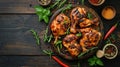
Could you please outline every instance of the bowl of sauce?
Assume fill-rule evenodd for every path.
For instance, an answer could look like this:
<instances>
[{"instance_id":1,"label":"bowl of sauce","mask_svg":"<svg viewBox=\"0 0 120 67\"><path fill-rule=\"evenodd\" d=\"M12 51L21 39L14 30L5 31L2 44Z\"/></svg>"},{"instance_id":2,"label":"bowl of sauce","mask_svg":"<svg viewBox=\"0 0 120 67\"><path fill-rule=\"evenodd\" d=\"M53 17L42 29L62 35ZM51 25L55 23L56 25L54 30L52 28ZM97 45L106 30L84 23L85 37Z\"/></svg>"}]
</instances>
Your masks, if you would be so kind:
<instances>
[{"instance_id":1,"label":"bowl of sauce","mask_svg":"<svg viewBox=\"0 0 120 67\"><path fill-rule=\"evenodd\" d=\"M105 1L106 0L88 0L90 4L95 5L93 6L98 6L102 5Z\"/></svg>"},{"instance_id":2,"label":"bowl of sauce","mask_svg":"<svg viewBox=\"0 0 120 67\"><path fill-rule=\"evenodd\" d=\"M114 18L116 14L116 11L114 7L110 6L105 6L107 7L103 8L102 13L102 15L105 19L110 20Z\"/></svg>"},{"instance_id":3,"label":"bowl of sauce","mask_svg":"<svg viewBox=\"0 0 120 67\"><path fill-rule=\"evenodd\" d=\"M113 59L117 56L118 52L118 48L113 44L106 44L103 49L104 53L104 57L108 59Z\"/></svg>"},{"instance_id":4,"label":"bowl of sauce","mask_svg":"<svg viewBox=\"0 0 120 67\"><path fill-rule=\"evenodd\" d=\"M50 4L51 2L51 0L38 0L38 3L43 6L46 6Z\"/></svg>"}]
</instances>

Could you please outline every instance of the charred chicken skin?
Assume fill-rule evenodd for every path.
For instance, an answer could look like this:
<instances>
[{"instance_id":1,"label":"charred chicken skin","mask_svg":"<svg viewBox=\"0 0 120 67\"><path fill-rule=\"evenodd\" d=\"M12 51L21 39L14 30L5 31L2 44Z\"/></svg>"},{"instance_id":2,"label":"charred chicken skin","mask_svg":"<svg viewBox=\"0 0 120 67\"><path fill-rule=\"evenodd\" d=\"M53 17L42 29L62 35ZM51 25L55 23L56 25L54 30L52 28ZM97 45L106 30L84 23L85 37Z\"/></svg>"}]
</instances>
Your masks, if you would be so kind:
<instances>
[{"instance_id":1,"label":"charred chicken skin","mask_svg":"<svg viewBox=\"0 0 120 67\"><path fill-rule=\"evenodd\" d=\"M91 28L83 28L85 29L81 29L82 35L83 35L81 39L80 40L80 44L82 47L83 51L85 51L90 48L96 46L97 46L98 43L100 39L101 35L101 33L96 30L95 30Z\"/></svg>"},{"instance_id":2,"label":"charred chicken skin","mask_svg":"<svg viewBox=\"0 0 120 67\"><path fill-rule=\"evenodd\" d=\"M85 52L87 50L88 50L93 47L97 46L99 41L100 41L102 35L101 34L98 29L96 30L97 27L99 27L99 22L100 20L95 16L94 18L90 19L87 17L87 12L89 12L85 10L85 8L80 7L76 7L74 8L69 12L71 12L69 16L69 17L66 15L62 13L61 13L55 17L50 26L50 29L54 37L54 43L53 43L54 45L56 41L57 43L58 37L62 42L63 47L64 45L65 50L67 50L69 54L73 57L77 57L80 53ZM83 33L81 34L83 35L79 36L76 35L80 33ZM68 34L65 32L69 32Z\"/></svg>"},{"instance_id":3,"label":"charred chicken skin","mask_svg":"<svg viewBox=\"0 0 120 67\"><path fill-rule=\"evenodd\" d=\"M71 21L71 25L70 32L74 33L78 32L76 30L76 26L78 22L81 18L85 17L86 13L85 9L83 8L77 7L73 9L70 14Z\"/></svg>"},{"instance_id":4,"label":"charred chicken skin","mask_svg":"<svg viewBox=\"0 0 120 67\"><path fill-rule=\"evenodd\" d=\"M81 19L81 22L79 22L80 24L79 25L81 28L91 26L93 24L97 26L99 25L98 18L95 18L92 20L85 18Z\"/></svg>"},{"instance_id":5,"label":"charred chicken skin","mask_svg":"<svg viewBox=\"0 0 120 67\"><path fill-rule=\"evenodd\" d=\"M77 36L73 34L70 34L66 36L63 40L63 46L66 47L70 54L74 57L78 55L82 50L81 47L77 42L78 37Z\"/></svg>"},{"instance_id":6,"label":"charred chicken skin","mask_svg":"<svg viewBox=\"0 0 120 67\"><path fill-rule=\"evenodd\" d=\"M57 40L57 38L62 35L63 35L67 34L65 33L68 28L70 24L70 19L64 14L62 13L58 15L53 21L50 26L52 33L54 36L56 42Z\"/></svg>"}]
</instances>

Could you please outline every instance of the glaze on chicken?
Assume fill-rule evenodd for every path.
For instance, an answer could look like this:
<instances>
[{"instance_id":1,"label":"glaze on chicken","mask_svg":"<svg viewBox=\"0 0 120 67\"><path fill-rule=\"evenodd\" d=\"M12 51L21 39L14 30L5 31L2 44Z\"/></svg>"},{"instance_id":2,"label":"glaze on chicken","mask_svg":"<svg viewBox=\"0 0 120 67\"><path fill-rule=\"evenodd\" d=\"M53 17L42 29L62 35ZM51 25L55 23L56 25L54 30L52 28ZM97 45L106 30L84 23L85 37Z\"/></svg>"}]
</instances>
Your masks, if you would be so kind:
<instances>
[{"instance_id":1,"label":"glaze on chicken","mask_svg":"<svg viewBox=\"0 0 120 67\"><path fill-rule=\"evenodd\" d=\"M70 19L64 14L62 13L58 15L53 21L50 26L53 36L54 34L55 42L59 36L67 34L66 33L66 31L70 24Z\"/></svg>"},{"instance_id":2,"label":"glaze on chicken","mask_svg":"<svg viewBox=\"0 0 120 67\"><path fill-rule=\"evenodd\" d=\"M82 21L78 23L81 23L79 25L81 28L91 26L93 24L97 26L99 25L98 18L93 18L95 19L91 20L87 18L84 18L80 20Z\"/></svg>"},{"instance_id":3,"label":"glaze on chicken","mask_svg":"<svg viewBox=\"0 0 120 67\"><path fill-rule=\"evenodd\" d=\"M83 51L85 51L90 48L96 46L97 46L98 43L100 39L101 35L101 33L96 30L95 30L91 28L83 28L85 29L81 29L82 35L83 35L81 39L80 40L80 44L82 47Z\"/></svg>"},{"instance_id":4,"label":"glaze on chicken","mask_svg":"<svg viewBox=\"0 0 120 67\"><path fill-rule=\"evenodd\" d=\"M73 34L71 34L67 35L63 40L63 44L65 48L66 47L69 52L73 57L78 55L82 50L80 44L79 46L79 42L78 44L77 41L78 37L77 36Z\"/></svg>"},{"instance_id":5,"label":"glaze on chicken","mask_svg":"<svg viewBox=\"0 0 120 67\"><path fill-rule=\"evenodd\" d=\"M85 50L89 50L89 49L98 45L98 43L100 40L102 36L98 29L95 28L98 28L100 23L99 24L100 19L99 21L98 17L95 16L95 17L91 19L90 20L87 16L88 11L85 8L81 7L77 7L73 8L70 12L70 15L68 16L62 13L61 13L54 18L50 26L50 30L51 30L54 37L54 43L53 43L54 45L56 41L57 43L58 38L61 38L63 47L65 48L72 57L76 57L83 52L87 51ZM82 33L82 35L81 36L77 36L78 33ZM69 32L67 35L66 32L69 31Z\"/></svg>"},{"instance_id":6,"label":"glaze on chicken","mask_svg":"<svg viewBox=\"0 0 120 67\"><path fill-rule=\"evenodd\" d=\"M70 14L71 21L71 25L70 32L74 33L78 32L76 30L76 26L80 19L86 16L86 12L84 8L77 7L73 9Z\"/></svg>"}]
</instances>

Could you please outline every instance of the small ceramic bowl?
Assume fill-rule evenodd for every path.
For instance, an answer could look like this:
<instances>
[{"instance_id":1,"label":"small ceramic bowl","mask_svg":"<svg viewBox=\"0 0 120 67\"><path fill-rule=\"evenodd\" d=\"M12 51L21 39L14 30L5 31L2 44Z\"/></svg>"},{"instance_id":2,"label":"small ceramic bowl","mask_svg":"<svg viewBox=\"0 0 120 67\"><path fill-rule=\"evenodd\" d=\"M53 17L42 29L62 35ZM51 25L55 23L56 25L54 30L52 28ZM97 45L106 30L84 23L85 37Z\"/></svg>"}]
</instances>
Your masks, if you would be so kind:
<instances>
[{"instance_id":1,"label":"small ceramic bowl","mask_svg":"<svg viewBox=\"0 0 120 67\"><path fill-rule=\"evenodd\" d=\"M116 11L114 7L110 6L105 6L107 7L104 7L102 11L102 15L106 20L110 20L114 18L116 14Z\"/></svg>"},{"instance_id":2,"label":"small ceramic bowl","mask_svg":"<svg viewBox=\"0 0 120 67\"><path fill-rule=\"evenodd\" d=\"M102 5L105 1L106 0L88 0L91 5L98 6Z\"/></svg>"},{"instance_id":3,"label":"small ceramic bowl","mask_svg":"<svg viewBox=\"0 0 120 67\"><path fill-rule=\"evenodd\" d=\"M38 3L43 6L48 6L51 2L51 0L38 0Z\"/></svg>"},{"instance_id":4,"label":"small ceramic bowl","mask_svg":"<svg viewBox=\"0 0 120 67\"><path fill-rule=\"evenodd\" d=\"M118 48L113 44L106 44L103 49L104 53L104 57L108 59L113 59L117 56L118 52Z\"/></svg>"}]
</instances>

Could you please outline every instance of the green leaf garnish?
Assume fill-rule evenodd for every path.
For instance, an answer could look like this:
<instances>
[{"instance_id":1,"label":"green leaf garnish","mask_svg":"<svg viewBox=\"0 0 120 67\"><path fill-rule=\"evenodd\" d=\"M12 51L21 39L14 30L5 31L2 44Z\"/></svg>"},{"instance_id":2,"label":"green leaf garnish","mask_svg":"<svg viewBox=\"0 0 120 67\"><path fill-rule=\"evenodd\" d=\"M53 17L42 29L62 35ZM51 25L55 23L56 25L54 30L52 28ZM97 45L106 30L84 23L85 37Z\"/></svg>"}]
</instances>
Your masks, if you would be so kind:
<instances>
[{"instance_id":1,"label":"green leaf garnish","mask_svg":"<svg viewBox=\"0 0 120 67\"><path fill-rule=\"evenodd\" d=\"M100 58L98 58L95 56L94 56L90 58L89 57L88 62L90 66L94 66L99 65L100 66L104 66L104 65Z\"/></svg>"},{"instance_id":2,"label":"green leaf garnish","mask_svg":"<svg viewBox=\"0 0 120 67\"><path fill-rule=\"evenodd\" d=\"M87 18L92 19L93 17L91 13L89 11L87 14Z\"/></svg>"},{"instance_id":3,"label":"green leaf garnish","mask_svg":"<svg viewBox=\"0 0 120 67\"><path fill-rule=\"evenodd\" d=\"M38 14L39 20L40 21L44 20L47 25L49 21L49 17L51 14L50 9L46 8L44 8L41 6L36 6L34 7L36 11L37 16Z\"/></svg>"},{"instance_id":4,"label":"green leaf garnish","mask_svg":"<svg viewBox=\"0 0 120 67\"><path fill-rule=\"evenodd\" d=\"M81 37L82 36L81 32L80 32L76 34L76 36Z\"/></svg>"}]
</instances>

